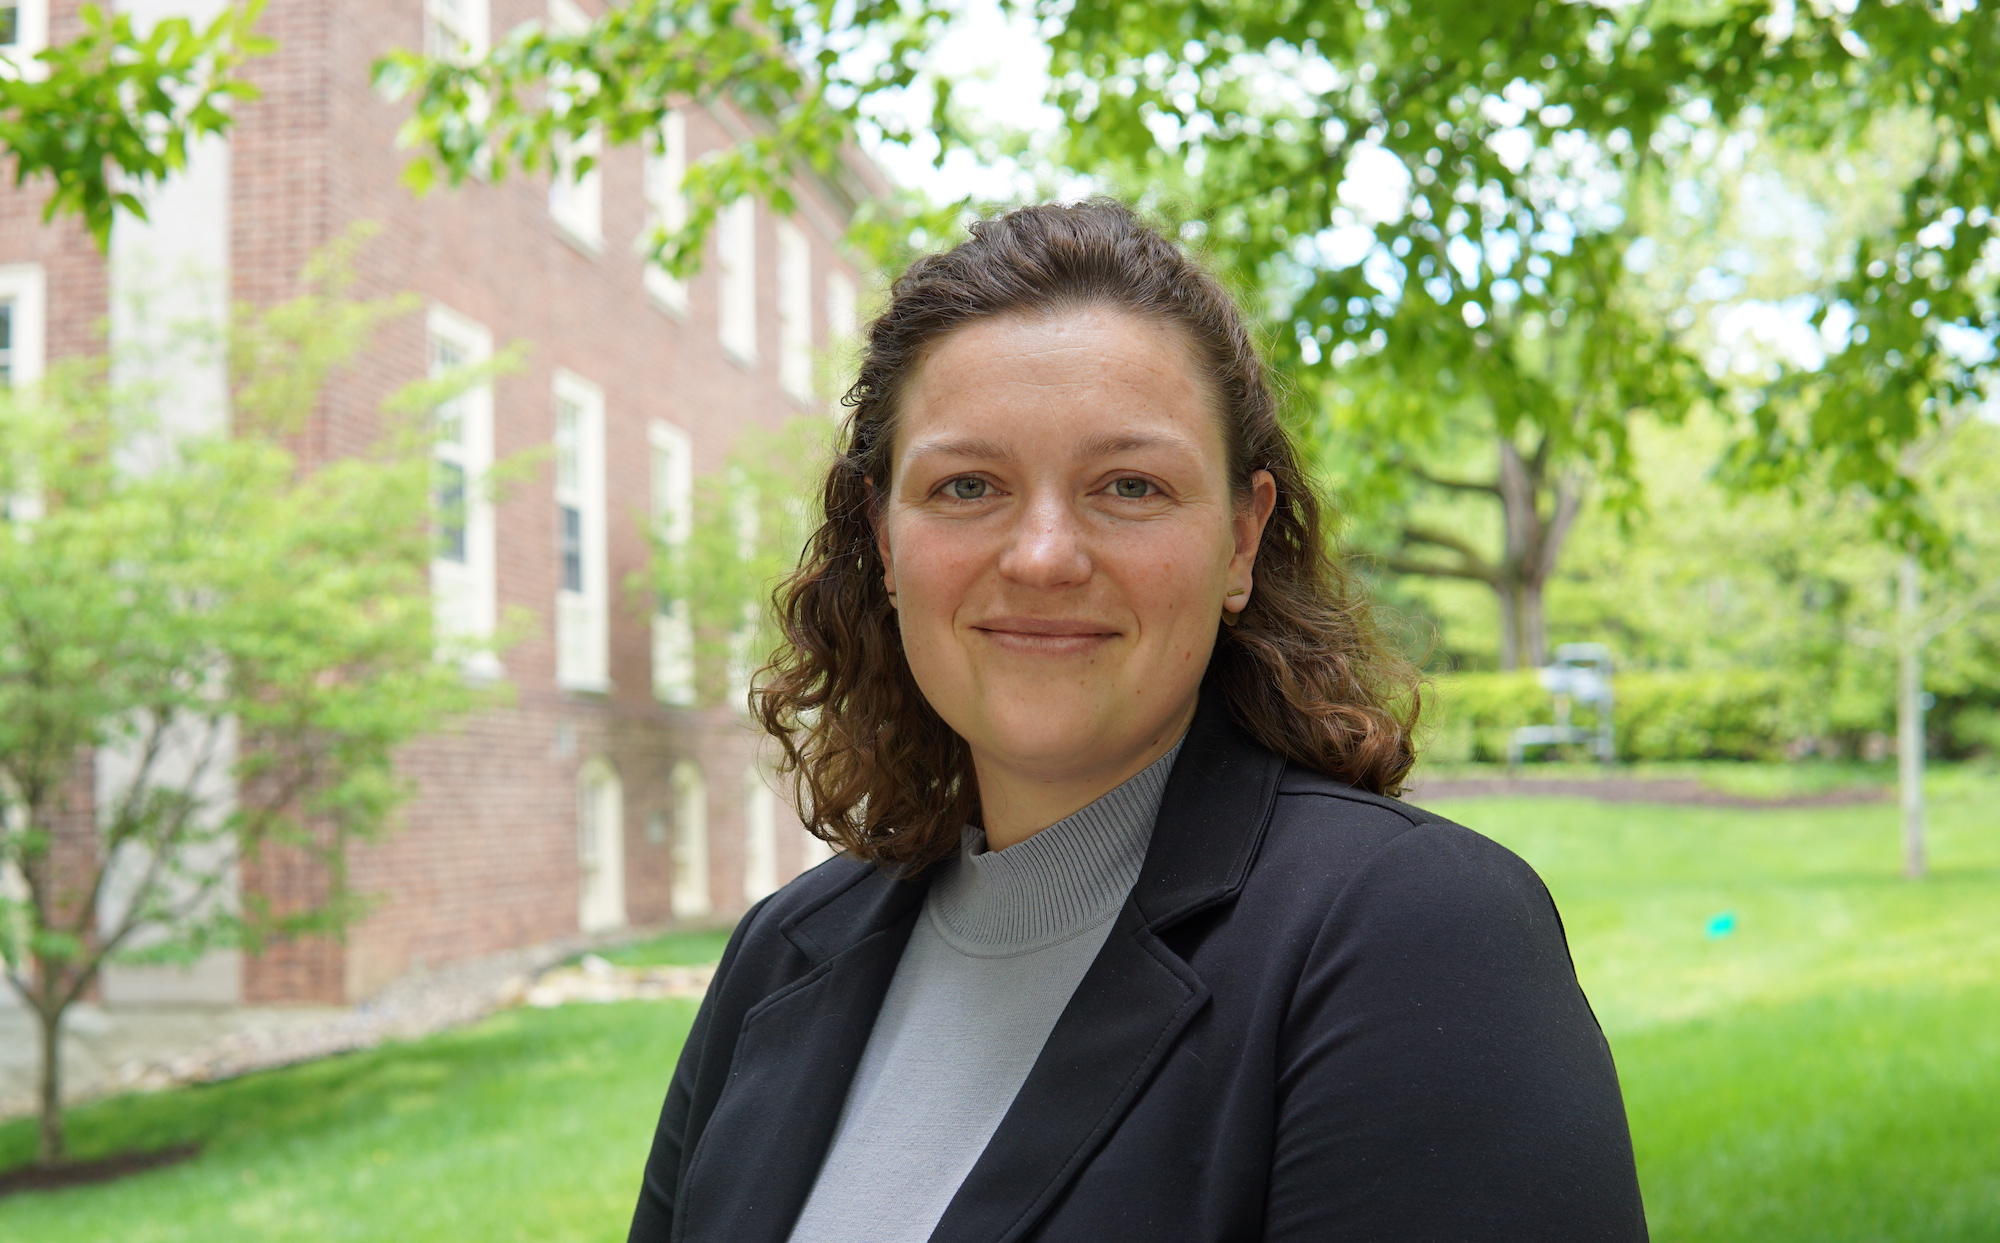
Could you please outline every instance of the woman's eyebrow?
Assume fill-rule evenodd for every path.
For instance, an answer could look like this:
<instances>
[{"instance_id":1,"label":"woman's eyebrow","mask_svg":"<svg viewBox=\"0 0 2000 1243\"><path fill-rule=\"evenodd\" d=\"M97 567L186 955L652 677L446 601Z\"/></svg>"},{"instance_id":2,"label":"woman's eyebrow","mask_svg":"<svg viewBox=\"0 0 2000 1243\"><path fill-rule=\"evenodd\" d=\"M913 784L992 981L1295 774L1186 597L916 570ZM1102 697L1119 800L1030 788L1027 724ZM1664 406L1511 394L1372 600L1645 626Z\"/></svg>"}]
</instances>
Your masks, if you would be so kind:
<instances>
[{"instance_id":1,"label":"woman's eyebrow","mask_svg":"<svg viewBox=\"0 0 2000 1243\"><path fill-rule=\"evenodd\" d=\"M961 437L916 442L907 450L906 461L915 461L929 457L940 456L989 460L1003 459L1012 456L1008 450L995 441L972 437Z\"/></svg>"},{"instance_id":2,"label":"woman's eyebrow","mask_svg":"<svg viewBox=\"0 0 2000 1243\"><path fill-rule=\"evenodd\" d=\"M1085 440L1079 448L1079 458L1093 458L1154 448L1164 448L1190 451L1196 447L1186 439L1179 436L1133 433L1099 435Z\"/></svg>"}]
</instances>

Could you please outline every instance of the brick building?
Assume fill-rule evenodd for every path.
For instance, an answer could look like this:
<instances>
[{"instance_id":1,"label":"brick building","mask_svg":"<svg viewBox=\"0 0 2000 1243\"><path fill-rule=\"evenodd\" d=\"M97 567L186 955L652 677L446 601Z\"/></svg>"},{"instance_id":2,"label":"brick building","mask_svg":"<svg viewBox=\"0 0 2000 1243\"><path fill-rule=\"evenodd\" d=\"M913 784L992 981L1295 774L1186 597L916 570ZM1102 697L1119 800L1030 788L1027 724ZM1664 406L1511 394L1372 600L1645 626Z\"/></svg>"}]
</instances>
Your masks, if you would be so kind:
<instances>
[{"instance_id":1,"label":"brick building","mask_svg":"<svg viewBox=\"0 0 2000 1243\"><path fill-rule=\"evenodd\" d=\"M701 273L683 284L644 264L635 246L653 218L682 210L674 189L684 162L745 132L741 117L691 106L669 119L663 156L613 149L584 180L518 178L415 198L401 185L396 133L405 111L370 90L369 64L390 47L479 48L522 21L581 22L600 6L548 0L271 0L260 27L280 48L246 68L263 97L242 109L231 137L198 150L187 173L153 199L149 224L121 221L105 256L74 223L41 224L39 191L0 191L0 362L15 380L31 379L53 358L109 348L115 367L153 367L168 417L194 427L228 417L221 362L154 339L162 322L225 321L232 303L266 305L295 294L307 259L361 221L376 228L357 256L358 297L414 292L422 308L387 325L359 364L339 374L301 441L309 463L361 451L376 433L381 400L406 383L522 342L526 364L439 411L438 478L467 498L432 567L440 627L477 637L511 617L526 617L525 638L466 676L506 682L512 703L409 747L402 761L419 788L394 834L351 858L352 883L380 903L341 943L277 945L253 960L218 952L188 973L119 968L104 979L105 1000L334 1001L358 999L411 969L624 924L727 917L825 854L771 791L753 739L733 709L693 707L685 613L649 606L625 587L649 556L647 528L685 531L694 478L717 470L740 430L827 410L814 388L820 352L852 331L858 274L837 247L850 211L881 184L865 165L800 188L798 214L783 220L748 199L727 211ZM78 29L77 0L0 0L0 34L18 56ZM278 860L247 868L239 884L278 898L311 891L319 877ZM540 450L530 474L489 505L478 483L493 462ZM120 0L136 17L211 16L220 0Z\"/></svg>"}]
</instances>

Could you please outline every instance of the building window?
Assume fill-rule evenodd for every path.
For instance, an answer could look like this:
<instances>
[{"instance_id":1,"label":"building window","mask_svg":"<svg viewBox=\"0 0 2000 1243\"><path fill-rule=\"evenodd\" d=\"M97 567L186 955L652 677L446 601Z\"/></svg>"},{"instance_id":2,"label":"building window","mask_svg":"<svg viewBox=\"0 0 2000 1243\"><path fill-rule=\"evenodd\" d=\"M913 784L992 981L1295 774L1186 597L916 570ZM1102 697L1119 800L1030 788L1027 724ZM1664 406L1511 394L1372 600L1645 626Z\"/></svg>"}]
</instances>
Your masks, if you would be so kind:
<instances>
[{"instance_id":1,"label":"building window","mask_svg":"<svg viewBox=\"0 0 2000 1243\"><path fill-rule=\"evenodd\" d=\"M565 237L591 254L601 251L603 242L602 209L602 135L593 131L580 140L564 144L558 153L549 193L550 212ZM587 160L590 167L579 172Z\"/></svg>"},{"instance_id":2,"label":"building window","mask_svg":"<svg viewBox=\"0 0 2000 1243\"><path fill-rule=\"evenodd\" d=\"M755 235L756 217L755 200L743 196L721 211L717 220L719 300L719 332L721 344L735 359L747 365L754 364L757 357L757 325Z\"/></svg>"},{"instance_id":3,"label":"building window","mask_svg":"<svg viewBox=\"0 0 2000 1243\"><path fill-rule=\"evenodd\" d=\"M812 253L809 240L797 226L787 220L777 225L778 254L779 366L780 383L787 393L801 402L810 403L814 398L814 369L812 319Z\"/></svg>"},{"instance_id":4,"label":"building window","mask_svg":"<svg viewBox=\"0 0 2000 1243\"><path fill-rule=\"evenodd\" d=\"M690 760L680 760L673 768L671 778L674 798L671 901L672 913L677 919L706 916L712 909L709 879L708 815L705 782L699 767Z\"/></svg>"},{"instance_id":5,"label":"building window","mask_svg":"<svg viewBox=\"0 0 2000 1243\"><path fill-rule=\"evenodd\" d=\"M559 371L554 382L556 477L555 493L559 584L556 603L557 680L564 688L599 691L608 690L608 571L606 561L606 521L603 391L573 374Z\"/></svg>"},{"instance_id":6,"label":"building window","mask_svg":"<svg viewBox=\"0 0 2000 1243\"><path fill-rule=\"evenodd\" d=\"M433 412L434 479L433 518L437 533L436 558L462 565L469 560L465 508L467 496L466 446L467 424L463 393L442 402ZM431 341L430 377L444 380L463 371L469 361L463 340L433 334Z\"/></svg>"},{"instance_id":7,"label":"building window","mask_svg":"<svg viewBox=\"0 0 2000 1243\"><path fill-rule=\"evenodd\" d=\"M685 430L657 420L649 428L651 457L652 513L658 555L674 557L684 548L691 534L693 478L691 438ZM688 600L662 594L652 621L652 665L654 693L661 702L681 706L692 706L696 699L693 628Z\"/></svg>"},{"instance_id":8,"label":"building window","mask_svg":"<svg viewBox=\"0 0 2000 1243\"><path fill-rule=\"evenodd\" d=\"M825 279L825 351L830 382L835 393L841 391L850 383L857 368L860 342L857 312L857 289L854 281L845 273L829 269ZM829 406L828 413L837 419L843 411L835 402Z\"/></svg>"},{"instance_id":9,"label":"building window","mask_svg":"<svg viewBox=\"0 0 2000 1243\"><path fill-rule=\"evenodd\" d=\"M449 61L468 61L483 55L488 49L490 36L488 0L424 0L424 44L427 55Z\"/></svg>"},{"instance_id":10,"label":"building window","mask_svg":"<svg viewBox=\"0 0 2000 1243\"><path fill-rule=\"evenodd\" d=\"M40 264L0 265L0 388L30 383L41 378L44 362L45 278Z\"/></svg>"},{"instance_id":11,"label":"building window","mask_svg":"<svg viewBox=\"0 0 2000 1243\"><path fill-rule=\"evenodd\" d=\"M857 306L857 291L854 281L843 272L829 271L826 284L826 313L829 344L837 347L849 344L858 333Z\"/></svg>"},{"instance_id":12,"label":"building window","mask_svg":"<svg viewBox=\"0 0 2000 1243\"><path fill-rule=\"evenodd\" d=\"M557 151L549 195L549 211L565 237L591 254L600 252L603 244L602 133L596 129L579 139L562 144ZM549 26L560 33L573 34L588 30L591 21L583 11L568 0L550 0ZM552 93L560 93L565 83L558 77L552 77L549 86Z\"/></svg>"},{"instance_id":13,"label":"building window","mask_svg":"<svg viewBox=\"0 0 2000 1243\"><path fill-rule=\"evenodd\" d=\"M643 176L647 213L646 231L640 237L640 246L647 247L656 228L671 234L685 226L689 209L683 187L687 164L686 116L677 110L668 113L657 134L658 151L648 153ZM660 264L648 261L642 278L649 295L662 307L678 315L686 313L688 292L686 282L673 276Z\"/></svg>"},{"instance_id":14,"label":"building window","mask_svg":"<svg viewBox=\"0 0 2000 1243\"><path fill-rule=\"evenodd\" d=\"M438 528L438 544L435 556L442 560L462 565L468 561L468 545L464 509L466 501L465 471L462 465L449 461L438 461L436 465L436 482L434 503Z\"/></svg>"},{"instance_id":15,"label":"building window","mask_svg":"<svg viewBox=\"0 0 2000 1243\"><path fill-rule=\"evenodd\" d=\"M25 75L38 78L43 67L33 58L48 46L49 0L0 0L0 75L8 76Z\"/></svg>"},{"instance_id":16,"label":"building window","mask_svg":"<svg viewBox=\"0 0 2000 1243\"><path fill-rule=\"evenodd\" d=\"M753 599L743 601L740 621L729 637L725 696L730 705L741 711L749 712L749 696L754 676L764 654L758 649L761 615L760 603ZM735 538L737 559L748 565L757 557L762 536L762 496L755 484L740 469L731 467L725 475L731 521Z\"/></svg>"},{"instance_id":17,"label":"building window","mask_svg":"<svg viewBox=\"0 0 2000 1243\"><path fill-rule=\"evenodd\" d=\"M452 395L430 412L432 471L432 528L435 540L430 557L430 595L440 650L478 677L499 677L500 659L485 649L500 615L494 510L485 490L494 457L494 389L470 371L492 358L494 339L485 327L443 306L433 306L424 323L430 343L430 378L455 387Z\"/></svg>"},{"instance_id":18,"label":"building window","mask_svg":"<svg viewBox=\"0 0 2000 1243\"><path fill-rule=\"evenodd\" d=\"M581 594L585 591L582 516L580 508L573 504L560 504L559 508L560 520L559 540L561 569L561 587L564 592Z\"/></svg>"},{"instance_id":19,"label":"building window","mask_svg":"<svg viewBox=\"0 0 2000 1243\"><path fill-rule=\"evenodd\" d=\"M579 928L586 933L620 928L626 924L622 784L614 768L603 758L593 758L582 766L578 779Z\"/></svg>"},{"instance_id":20,"label":"building window","mask_svg":"<svg viewBox=\"0 0 2000 1243\"><path fill-rule=\"evenodd\" d=\"M777 846L777 813L776 798L760 765L752 764L744 772L744 857L743 890L745 901L755 903L778 889L776 850Z\"/></svg>"},{"instance_id":21,"label":"building window","mask_svg":"<svg viewBox=\"0 0 2000 1243\"><path fill-rule=\"evenodd\" d=\"M487 488L493 457L493 394L491 385L469 372L491 358L492 336L485 327L440 305L427 314L428 376L456 389L432 411L434 545L431 566L434 618L441 654L461 661L471 676L498 677L503 673L495 654L483 648L493 637L497 620L497 576L496 523Z\"/></svg>"}]
</instances>

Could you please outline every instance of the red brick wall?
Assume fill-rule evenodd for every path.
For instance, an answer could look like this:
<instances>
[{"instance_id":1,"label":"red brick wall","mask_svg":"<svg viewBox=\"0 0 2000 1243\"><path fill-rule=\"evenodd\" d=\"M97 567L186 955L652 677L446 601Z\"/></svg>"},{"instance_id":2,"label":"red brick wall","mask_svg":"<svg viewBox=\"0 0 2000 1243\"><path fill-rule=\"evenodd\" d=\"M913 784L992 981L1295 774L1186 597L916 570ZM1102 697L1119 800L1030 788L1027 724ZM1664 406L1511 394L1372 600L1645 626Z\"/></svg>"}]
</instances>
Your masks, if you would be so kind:
<instances>
[{"instance_id":1,"label":"red brick wall","mask_svg":"<svg viewBox=\"0 0 2000 1243\"><path fill-rule=\"evenodd\" d=\"M389 46L417 46L421 37L419 0L341 5L341 21L328 23L317 6L280 0L269 23L287 47L265 67L267 102L245 113L239 148L270 152L269 169L238 160L238 291L281 290L310 247L360 220L380 226L360 255L360 294L385 296L407 289L485 324L499 345L527 343L526 367L495 383L495 456L542 455L497 510L499 606L530 618L525 638L503 656L514 701L407 749L403 767L420 785L397 833L353 857L354 887L383 896L382 906L348 936L343 992L362 996L409 969L576 932L578 901L576 772L593 755L609 758L624 784L627 915L641 924L670 917L671 847L645 838L647 814L672 805L668 777L675 759L694 756L708 779L712 903L720 914L742 909L741 790L753 743L726 709L699 714L661 707L651 696L650 621L622 586L648 557L641 525L650 502L649 420L667 419L692 433L698 473L716 470L741 427L776 424L802 411L777 385L776 224L763 214L758 241L761 364L748 371L719 349L713 272L694 279L685 320L662 311L646 296L633 243L644 227L640 151L614 150L604 157L604 251L589 255L562 237L548 211L546 180L518 176L413 198L398 179L405 156L392 145L403 113L368 88L367 64ZM611 622L609 694L556 688L553 609L558 569L550 446L555 428L551 373L561 366L605 389ZM320 453L355 453L373 436L381 397L424 371L421 313L391 324L367 359L335 383L315 432ZM495 2L494 35L545 12L541 3ZM712 117L688 118L694 153L727 140ZM797 868L796 828L781 826L780 875ZM260 983L264 965L252 963L248 979L261 995L280 995ZM829 238L818 235L816 264L833 261ZM283 193L266 193L266 177L289 177Z\"/></svg>"},{"instance_id":2,"label":"red brick wall","mask_svg":"<svg viewBox=\"0 0 2000 1243\"><path fill-rule=\"evenodd\" d=\"M553 606L557 583L552 464L546 452L497 508L499 605L528 619L524 639L503 655L512 701L407 748L400 763L419 788L394 833L352 855L351 883L379 904L344 940L275 946L245 965L246 1001L354 999L410 969L575 933L578 903L576 772L592 756L608 757L624 783L627 914L640 924L670 917L671 847L645 839L647 814L672 804L667 775L677 758L697 758L708 784L712 902L719 914L742 909L742 776L754 744L730 711L665 709L651 695L649 622L623 585L648 556L640 526L650 501L648 420L667 419L692 433L698 474L716 470L742 427L776 424L803 411L779 389L775 221L761 210L758 241L760 364L746 370L719 348L713 269L692 280L687 317L675 318L647 299L633 242L642 229L641 152L617 149L604 157L604 252L590 256L562 238L548 212L546 180L517 176L414 198L398 180L407 155L393 145L406 108L385 102L369 86L369 63L392 46L420 47L422 0L271 0L261 26L281 47L247 68L263 96L242 108L232 142L232 293L238 301L262 305L294 294L306 259L360 221L378 229L357 256L358 296L413 293L485 324L499 345L527 343L526 367L495 383L495 456L546 451L555 430L550 373L562 366L605 389L612 690L596 695L556 687ZM51 355L100 349L106 267L77 226L39 227L35 194L0 191L0 263L34 258L48 267ZM364 451L378 433L382 398L426 371L422 309L389 323L365 355L336 377L301 443L308 462ZM324 882L297 858L274 856L245 867L244 883L281 905L310 898ZM824 316L824 274L837 260L831 234L839 209L811 194L801 222L815 249L814 316ZM493 0L493 36L547 12L541 0ZM795 823L780 812L779 877L795 872L803 843ZM694 154L727 140L718 119L696 111L687 124ZM59 2L58 38L76 6Z\"/></svg>"}]
</instances>

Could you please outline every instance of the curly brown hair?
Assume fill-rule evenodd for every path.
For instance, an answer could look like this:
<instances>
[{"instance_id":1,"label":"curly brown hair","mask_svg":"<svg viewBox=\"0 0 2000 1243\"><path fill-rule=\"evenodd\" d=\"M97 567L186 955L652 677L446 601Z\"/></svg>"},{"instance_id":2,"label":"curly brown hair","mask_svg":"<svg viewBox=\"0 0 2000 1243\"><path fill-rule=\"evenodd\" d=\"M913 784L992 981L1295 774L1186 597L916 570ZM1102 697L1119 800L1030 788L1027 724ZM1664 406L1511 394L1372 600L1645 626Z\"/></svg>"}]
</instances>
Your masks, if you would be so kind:
<instances>
[{"instance_id":1,"label":"curly brown hair","mask_svg":"<svg viewBox=\"0 0 2000 1243\"><path fill-rule=\"evenodd\" d=\"M754 713L780 746L805 827L838 848L911 875L956 852L962 826L977 813L977 791L967 746L928 704L907 665L876 542L874 501L890 480L900 396L927 356L949 333L983 319L1105 305L1184 332L1216 394L1235 493L1247 503L1254 472L1270 471L1278 495L1254 564L1256 588L1235 627L1219 629L1202 693L1219 695L1254 740L1293 762L1374 793L1396 795L1413 761L1412 733L1421 703L1416 670L1384 641L1362 592L1332 551L1319 500L1281 423L1265 368L1231 296L1195 260L1116 201L1099 199L1072 206L1036 205L973 224L969 241L917 261L895 282L889 307L869 325L859 375L843 401L854 411L823 487L824 518L774 600L785 643L760 673L752 696Z\"/></svg>"}]
</instances>

